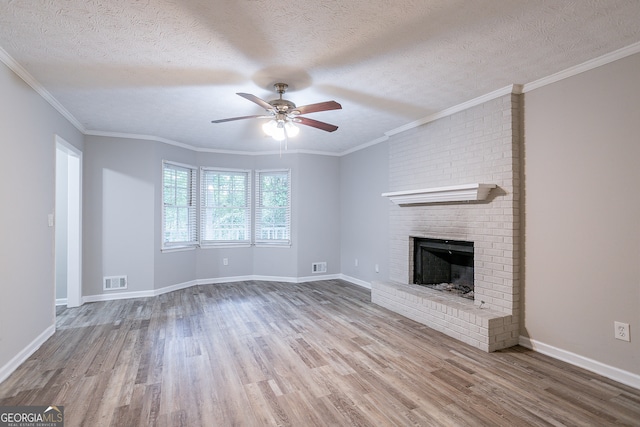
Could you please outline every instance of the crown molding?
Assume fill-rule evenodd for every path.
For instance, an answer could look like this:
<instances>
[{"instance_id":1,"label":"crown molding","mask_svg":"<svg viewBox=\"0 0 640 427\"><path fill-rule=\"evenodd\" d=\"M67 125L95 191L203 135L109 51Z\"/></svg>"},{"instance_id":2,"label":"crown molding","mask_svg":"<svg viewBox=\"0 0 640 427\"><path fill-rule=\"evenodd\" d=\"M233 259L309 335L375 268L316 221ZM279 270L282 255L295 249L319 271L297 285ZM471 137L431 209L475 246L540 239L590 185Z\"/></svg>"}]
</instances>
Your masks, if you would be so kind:
<instances>
[{"instance_id":1,"label":"crown molding","mask_svg":"<svg viewBox=\"0 0 640 427\"><path fill-rule=\"evenodd\" d=\"M82 133L84 134L86 130L82 124L61 104L57 100L53 95L49 92L23 67L16 61L0 46L0 60L51 105L55 109L62 115L75 127Z\"/></svg>"},{"instance_id":2,"label":"crown molding","mask_svg":"<svg viewBox=\"0 0 640 427\"><path fill-rule=\"evenodd\" d=\"M297 149L280 151L276 150L262 151L245 151L233 150L211 149L199 147L164 138L151 135L135 134L128 133L110 132L94 130L90 130L83 132L86 136L93 136L115 138L144 140L158 142L197 152L221 154L246 155L249 156L274 155L301 154L308 154L340 157L340 153L327 152L310 150Z\"/></svg>"},{"instance_id":3,"label":"crown molding","mask_svg":"<svg viewBox=\"0 0 640 427\"><path fill-rule=\"evenodd\" d=\"M522 93L522 85L513 84L491 92L481 96L435 113L418 120L411 122L399 127L386 132L385 133L386 136L392 136L434 121L454 114L482 104L494 99L510 94L518 94Z\"/></svg>"},{"instance_id":4,"label":"crown molding","mask_svg":"<svg viewBox=\"0 0 640 427\"><path fill-rule=\"evenodd\" d=\"M197 151L197 148L193 146L164 138L151 135L136 134L128 133L113 132L94 130L87 130L83 133L87 136L109 137L113 138L132 139L145 140L159 142L195 151Z\"/></svg>"},{"instance_id":5,"label":"crown molding","mask_svg":"<svg viewBox=\"0 0 640 427\"><path fill-rule=\"evenodd\" d=\"M380 143L388 140L390 138L386 135L366 143L360 145L350 149L342 152L337 155L340 156L344 156L361 150L371 146L376 145Z\"/></svg>"},{"instance_id":6,"label":"crown molding","mask_svg":"<svg viewBox=\"0 0 640 427\"><path fill-rule=\"evenodd\" d=\"M640 53L640 42L638 42L590 60L578 65L548 76L523 85L523 93L554 83L559 81L582 73L638 53Z\"/></svg>"},{"instance_id":7,"label":"crown molding","mask_svg":"<svg viewBox=\"0 0 640 427\"><path fill-rule=\"evenodd\" d=\"M384 136L358 146L340 153L340 156L344 156L383 142L388 140L390 136L398 134L434 121L449 116L508 94L523 94L523 85L519 84L513 84L478 97L435 113L386 132L385 131Z\"/></svg>"}]
</instances>

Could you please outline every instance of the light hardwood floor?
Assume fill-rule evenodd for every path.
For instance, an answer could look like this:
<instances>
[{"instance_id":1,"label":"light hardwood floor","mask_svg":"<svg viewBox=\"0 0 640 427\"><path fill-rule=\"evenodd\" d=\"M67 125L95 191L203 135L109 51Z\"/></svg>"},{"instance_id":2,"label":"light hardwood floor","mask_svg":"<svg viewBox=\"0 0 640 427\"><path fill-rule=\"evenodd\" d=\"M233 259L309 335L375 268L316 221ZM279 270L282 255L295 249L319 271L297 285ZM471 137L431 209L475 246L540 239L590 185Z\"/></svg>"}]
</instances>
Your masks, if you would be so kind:
<instances>
[{"instance_id":1,"label":"light hardwood floor","mask_svg":"<svg viewBox=\"0 0 640 427\"><path fill-rule=\"evenodd\" d=\"M640 391L520 347L487 354L370 303L369 291L338 280L296 284L254 281L193 287L152 298L92 303L73 309L59 309L56 334L0 386L0 405L65 405L66 426L243 426L577 426L640 425Z\"/></svg>"}]
</instances>

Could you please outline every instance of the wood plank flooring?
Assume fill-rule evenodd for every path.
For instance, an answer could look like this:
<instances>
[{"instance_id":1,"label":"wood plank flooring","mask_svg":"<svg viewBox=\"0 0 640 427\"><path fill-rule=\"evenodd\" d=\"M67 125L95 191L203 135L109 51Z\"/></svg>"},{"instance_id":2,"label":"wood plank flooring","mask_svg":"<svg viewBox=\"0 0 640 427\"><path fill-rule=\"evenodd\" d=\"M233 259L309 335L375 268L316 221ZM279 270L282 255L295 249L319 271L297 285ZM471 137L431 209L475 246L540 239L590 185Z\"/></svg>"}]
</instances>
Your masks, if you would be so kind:
<instances>
[{"instance_id":1,"label":"wood plank flooring","mask_svg":"<svg viewBox=\"0 0 640 427\"><path fill-rule=\"evenodd\" d=\"M0 405L65 405L66 426L475 426L640 426L640 391L520 347L487 354L370 303L369 291L338 280L296 284L254 281L193 287L151 298L91 303L75 309L59 309L56 334L0 386Z\"/></svg>"}]
</instances>

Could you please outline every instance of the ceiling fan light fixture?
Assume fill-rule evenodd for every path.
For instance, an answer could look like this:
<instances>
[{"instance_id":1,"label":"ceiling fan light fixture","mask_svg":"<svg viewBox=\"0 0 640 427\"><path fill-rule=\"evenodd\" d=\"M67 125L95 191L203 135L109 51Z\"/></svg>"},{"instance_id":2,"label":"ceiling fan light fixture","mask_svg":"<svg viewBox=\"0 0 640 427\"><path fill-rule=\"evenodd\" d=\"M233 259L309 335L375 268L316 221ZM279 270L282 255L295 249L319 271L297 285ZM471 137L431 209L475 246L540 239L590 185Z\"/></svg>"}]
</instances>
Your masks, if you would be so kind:
<instances>
[{"instance_id":1,"label":"ceiling fan light fixture","mask_svg":"<svg viewBox=\"0 0 640 427\"><path fill-rule=\"evenodd\" d=\"M277 126L279 127L276 127L272 137L275 141L281 141L285 140L285 134L284 127Z\"/></svg>"},{"instance_id":2,"label":"ceiling fan light fixture","mask_svg":"<svg viewBox=\"0 0 640 427\"><path fill-rule=\"evenodd\" d=\"M264 133L269 136L273 137L276 131L277 127L277 122L274 120L269 120L269 121L263 124L262 127Z\"/></svg>"},{"instance_id":3,"label":"ceiling fan light fixture","mask_svg":"<svg viewBox=\"0 0 640 427\"><path fill-rule=\"evenodd\" d=\"M284 126L288 137L296 137L299 133L300 130L298 126L296 126L293 122L289 121L287 121Z\"/></svg>"},{"instance_id":4,"label":"ceiling fan light fixture","mask_svg":"<svg viewBox=\"0 0 640 427\"><path fill-rule=\"evenodd\" d=\"M265 134L271 137L277 141L281 141L285 139L285 130L286 132L286 136L290 138L299 135L299 127L290 121L270 120L263 124L262 128Z\"/></svg>"}]
</instances>

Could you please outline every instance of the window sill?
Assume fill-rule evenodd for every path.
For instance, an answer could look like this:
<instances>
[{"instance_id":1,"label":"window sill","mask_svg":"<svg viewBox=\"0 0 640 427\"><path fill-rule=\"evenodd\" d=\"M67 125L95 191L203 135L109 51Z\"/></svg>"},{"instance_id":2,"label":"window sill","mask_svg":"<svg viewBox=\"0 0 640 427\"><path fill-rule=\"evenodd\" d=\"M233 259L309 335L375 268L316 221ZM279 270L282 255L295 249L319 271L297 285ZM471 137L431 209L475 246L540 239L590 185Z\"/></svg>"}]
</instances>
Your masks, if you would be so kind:
<instances>
[{"instance_id":1,"label":"window sill","mask_svg":"<svg viewBox=\"0 0 640 427\"><path fill-rule=\"evenodd\" d=\"M164 253L179 252L186 251L195 250L197 246L193 246L191 245L189 246L185 246L165 247L161 248L161 252Z\"/></svg>"},{"instance_id":2,"label":"window sill","mask_svg":"<svg viewBox=\"0 0 640 427\"><path fill-rule=\"evenodd\" d=\"M201 250L202 249L207 249L228 248L246 248L251 247L251 244L247 243L224 243L222 244L204 244L200 245Z\"/></svg>"},{"instance_id":3,"label":"window sill","mask_svg":"<svg viewBox=\"0 0 640 427\"><path fill-rule=\"evenodd\" d=\"M256 247L263 248L290 248L292 244L288 243L257 243L253 245Z\"/></svg>"}]
</instances>

